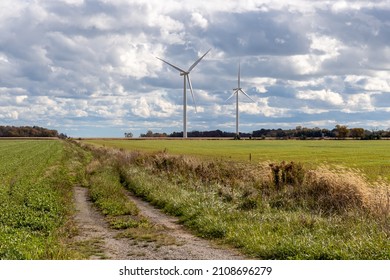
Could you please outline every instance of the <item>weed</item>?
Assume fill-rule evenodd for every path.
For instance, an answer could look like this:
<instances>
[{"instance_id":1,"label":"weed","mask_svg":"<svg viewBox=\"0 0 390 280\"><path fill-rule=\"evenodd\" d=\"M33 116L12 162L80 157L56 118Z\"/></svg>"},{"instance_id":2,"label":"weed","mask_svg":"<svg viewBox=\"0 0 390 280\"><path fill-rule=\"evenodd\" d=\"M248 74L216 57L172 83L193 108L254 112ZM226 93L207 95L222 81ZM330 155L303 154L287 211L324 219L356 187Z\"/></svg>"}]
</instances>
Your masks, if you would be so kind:
<instances>
[{"instance_id":1,"label":"weed","mask_svg":"<svg viewBox=\"0 0 390 280\"><path fill-rule=\"evenodd\" d=\"M270 165L272 172L273 183L275 187L280 191L284 186L289 185L293 186L298 187L303 183L305 176L305 171L301 163L296 163L292 161L289 164L283 161L279 164L270 163Z\"/></svg>"},{"instance_id":2,"label":"weed","mask_svg":"<svg viewBox=\"0 0 390 280\"><path fill-rule=\"evenodd\" d=\"M102 249L104 242L102 239L98 238L94 238L86 240L80 241L75 242L69 245L72 247L76 250L81 252L86 258L102 259L106 259L108 258L104 253Z\"/></svg>"},{"instance_id":3,"label":"weed","mask_svg":"<svg viewBox=\"0 0 390 280\"><path fill-rule=\"evenodd\" d=\"M108 220L111 227L111 228L116 229L123 229L134 228L143 227L149 223L146 219L139 219L138 217L128 216L124 216L122 217L110 217Z\"/></svg>"}]
</instances>

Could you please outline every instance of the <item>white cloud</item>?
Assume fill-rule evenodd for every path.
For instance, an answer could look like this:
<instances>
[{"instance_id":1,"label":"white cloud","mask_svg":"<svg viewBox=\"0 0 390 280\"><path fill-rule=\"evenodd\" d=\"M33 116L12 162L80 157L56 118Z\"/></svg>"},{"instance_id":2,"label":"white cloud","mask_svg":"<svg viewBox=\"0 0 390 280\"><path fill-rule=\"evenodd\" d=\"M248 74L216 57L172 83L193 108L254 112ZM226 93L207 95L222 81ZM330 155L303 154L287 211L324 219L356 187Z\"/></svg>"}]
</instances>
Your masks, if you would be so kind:
<instances>
[{"instance_id":1,"label":"white cloud","mask_svg":"<svg viewBox=\"0 0 390 280\"><path fill-rule=\"evenodd\" d=\"M288 109L284 108L279 108L273 107L269 105L269 98L258 98L256 103L250 102L244 102L240 101L239 106L239 110L240 114L242 113L258 117L263 116L273 118L281 117L285 117L289 115ZM227 105L226 107L228 111L224 111L229 115L234 117L236 108L235 102L231 105Z\"/></svg>"},{"instance_id":2,"label":"white cloud","mask_svg":"<svg viewBox=\"0 0 390 280\"><path fill-rule=\"evenodd\" d=\"M20 96L16 96L15 99L17 104L20 104L24 102L24 101L28 99L28 96L26 95L22 95Z\"/></svg>"},{"instance_id":3,"label":"white cloud","mask_svg":"<svg viewBox=\"0 0 390 280\"><path fill-rule=\"evenodd\" d=\"M80 6L84 4L84 0L61 0L67 4L71 5Z\"/></svg>"},{"instance_id":4,"label":"white cloud","mask_svg":"<svg viewBox=\"0 0 390 280\"><path fill-rule=\"evenodd\" d=\"M155 117L160 118L168 118L173 116L177 114L178 109L183 107L180 105L176 105L172 103L166 99L166 94L158 91L154 91L149 94L136 99L129 102L132 106L132 113L137 116L143 118ZM188 106L188 110L192 107Z\"/></svg>"},{"instance_id":5,"label":"white cloud","mask_svg":"<svg viewBox=\"0 0 390 280\"><path fill-rule=\"evenodd\" d=\"M345 78L345 82L350 85L355 87L369 91L388 92L390 92L390 77L388 76L382 76L379 72L377 77L362 76L354 75L349 75Z\"/></svg>"},{"instance_id":6,"label":"white cloud","mask_svg":"<svg viewBox=\"0 0 390 280\"><path fill-rule=\"evenodd\" d=\"M323 64L328 61L337 60L337 57L340 56L340 51L345 48L342 42L335 38L329 36L317 34L309 34L308 37L311 41L310 49L310 53L305 54L301 55L296 55L292 56L288 59L293 68L297 73L302 75L313 74L317 74L323 70Z\"/></svg>"},{"instance_id":7,"label":"white cloud","mask_svg":"<svg viewBox=\"0 0 390 280\"><path fill-rule=\"evenodd\" d=\"M8 115L9 118L16 120L19 118L19 113L16 111L11 111Z\"/></svg>"},{"instance_id":8,"label":"white cloud","mask_svg":"<svg viewBox=\"0 0 390 280\"><path fill-rule=\"evenodd\" d=\"M296 72L297 74L302 75L313 74L317 71L319 70L320 62L311 55L296 55L289 58L288 57L289 62L288 64L292 66L292 67Z\"/></svg>"},{"instance_id":9,"label":"white cloud","mask_svg":"<svg viewBox=\"0 0 390 280\"><path fill-rule=\"evenodd\" d=\"M330 111L328 110L321 109L315 108L311 108L307 106L305 106L300 109L301 112L302 110L302 112L310 115L313 114L320 114L325 113Z\"/></svg>"},{"instance_id":10,"label":"white cloud","mask_svg":"<svg viewBox=\"0 0 390 280\"><path fill-rule=\"evenodd\" d=\"M289 80L285 82L290 86L294 88L309 88L314 87L320 84L324 84L324 80L325 81L323 77L314 79L306 80ZM329 75L328 78L330 78Z\"/></svg>"},{"instance_id":11,"label":"white cloud","mask_svg":"<svg viewBox=\"0 0 390 280\"><path fill-rule=\"evenodd\" d=\"M37 104L44 106L56 106L57 104L57 102L51 98L47 96L39 96L35 98L37 99L36 100Z\"/></svg>"},{"instance_id":12,"label":"white cloud","mask_svg":"<svg viewBox=\"0 0 390 280\"><path fill-rule=\"evenodd\" d=\"M322 59L327 59L329 58L336 57L340 54L339 49L343 48L343 44L338 39L330 37L330 36L318 34L312 34L308 37L310 37L312 42L310 46L312 50L321 52L323 53L318 56L322 57L324 56L326 57Z\"/></svg>"},{"instance_id":13,"label":"white cloud","mask_svg":"<svg viewBox=\"0 0 390 280\"><path fill-rule=\"evenodd\" d=\"M344 107L343 111L348 113L355 112L362 112L366 111L370 112L375 110L375 107L373 106L371 96L367 94L356 94L349 96L349 97L346 102L345 109Z\"/></svg>"},{"instance_id":14,"label":"white cloud","mask_svg":"<svg viewBox=\"0 0 390 280\"><path fill-rule=\"evenodd\" d=\"M219 102L220 100L216 95L204 90L194 90L195 101L198 103L199 102L207 102L212 103Z\"/></svg>"},{"instance_id":15,"label":"white cloud","mask_svg":"<svg viewBox=\"0 0 390 280\"><path fill-rule=\"evenodd\" d=\"M370 77L364 87L365 90L370 91L389 92L390 92L390 79L384 79L374 78Z\"/></svg>"},{"instance_id":16,"label":"white cloud","mask_svg":"<svg viewBox=\"0 0 390 280\"><path fill-rule=\"evenodd\" d=\"M160 97L160 98L154 100L154 106L155 110L154 115L158 117L170 117L174 115L177 108L177 106L168 101L163 98Z\"/></svg>"},{"instance_id":17,"label":"white cloud","mask_svg":"<svg viewBox=\"0 0 390 280\"><path fill-rule=\"evenodd\" d=\"M86 111L78 109L74 110L71 111L71 112L75 117L79 117L79 118L83 117L87 117L88 115L88 113Z\"/></svg>"},{"instance_id":18,"label":"white cloud","mask_svg":"<svg viewBox=\"0 0 390 280\"><path fill-rule=\"evenodd\" d=\"M259 110L259 112L266 117L274 118L285 117L291 117L290 110L286 108L278 107L273 107L269 105L269 98L262 98L258 100L260 112Z\"/></svg>"},{"instance_id":19,"label":"white cloud","mask_svg":"<svg viewBox=\"0 0 390 280\"><path fill-rule=\"evenodd\" d=\"M23 95L28 93L25 89L18 87L9 88L5 87L0 87L0 94L9 95Z\"/></svg>"},{"instance_id":20,"label":"white cloud","mask_svg":"<svg viewBox=\"0 0 390 280\"><path fill-rule=\"evenodd\" d=\"M0 53L0 62L3 63L8 63L9 61L6 55L2 53Z\"/></svg>"},{"instance_id":21,"label":"white cloud","mask_svg":"<svg viewBox=\"0 0 390 280\"><path fill-rule=\"evenodd\" d=\"M348 9L350 4L345 1L336 1L332 6L332 11L338 13L336 12L340 12Z\"/></svg>"},{"instance_id":22,"label":"white cloud","mask_svg":"<svg viewBox=\"0 0 390 280\"><path fill-rule=\"evenodd\" d=\"M256 88L256 91L260 93L266 93L267 91L266 87L268 87L276 84L277 83L277 79L272 78L258 77L253 77L255 78L246 79L246 81Z\"/></svg>"},{"instance_id":23,"label":"white cloud","mask_svg":"<svg viewBox=\"0 0 390 280\"><path fill-rule=\"evenodd\" d=\"M261 109L258 105L258 104L252 102L250 103L245 103L241 102L239 105L239 108L240 112L241 112L252 115L260 115L261 111Z\"/></svg>"},{"instance_id":24,"label":"white cloud","mask_svg":"<svg viewBox=\"0 0 390 280\"><path fill-rule=\"evenodd\" d=\"M320 100L332 105L339 106L343 105L344 103L343 97L338 93L327 90L318 90L316 91L312 90L308 90L306 91L297 91L299 92L295 95L298 99L309 100Z\"/></svg>"},{"instance_id":25,"label":"white cloud","mask_svg":"<svg viewBox=\"0 0 390 280\"><path fill-rule=\"evenodd\" d=\"M197 26L203 29L206 29L208 27L208 23L207 19L205 19L200 13L194 12L196 13L192 13L191 18L192 24L193 26Z\"/></svg>"}]
</instances>

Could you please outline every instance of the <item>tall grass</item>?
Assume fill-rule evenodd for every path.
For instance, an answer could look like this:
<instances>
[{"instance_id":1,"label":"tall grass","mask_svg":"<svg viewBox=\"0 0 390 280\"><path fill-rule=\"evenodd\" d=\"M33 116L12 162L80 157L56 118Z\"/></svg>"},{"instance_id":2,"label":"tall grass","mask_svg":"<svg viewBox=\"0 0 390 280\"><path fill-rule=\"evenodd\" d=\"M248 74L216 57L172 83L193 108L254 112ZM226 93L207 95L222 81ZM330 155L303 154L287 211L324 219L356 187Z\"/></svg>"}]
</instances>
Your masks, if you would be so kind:
<instances>
[{"instance_id":1,"label":"tall grass","mask_svg":"<svg viewBox=\"0 0 390 280\"><path fill-rule=\"evenodd\" d=\"M181 222L200 236L213 239L240 248L251 257L271 259L390 259L389 226L389 188L387 183L375 184L366 179L358 170L331 168L323 165L309 168L294 162L247 164L240 162L229 162L217 160L202 161L198 158L168 155L164 152L149 154L93 147L96 154L104 154L113 159L112 164L118 170L123 185L136 194L168 213L179 217Z\"/></svg>"}]
</instances>

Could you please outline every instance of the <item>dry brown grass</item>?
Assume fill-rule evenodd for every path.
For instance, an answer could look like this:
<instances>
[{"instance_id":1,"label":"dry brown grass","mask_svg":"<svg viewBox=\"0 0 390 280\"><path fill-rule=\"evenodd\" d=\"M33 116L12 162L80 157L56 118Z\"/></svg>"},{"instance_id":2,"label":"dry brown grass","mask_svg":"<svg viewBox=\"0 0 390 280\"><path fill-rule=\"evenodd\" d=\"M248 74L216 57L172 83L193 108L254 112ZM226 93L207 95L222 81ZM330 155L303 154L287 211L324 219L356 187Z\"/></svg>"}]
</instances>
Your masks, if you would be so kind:
<instances>
[{"instance_id":1,"label":"dry brown grass","mask_svg":"<svg viewBox=\"0 0 390 280\"><path fill-rule=\"evenodd\" d=\"M305 187L308 194L313 198L320 208L329 211L346 211L358 209L364 210L376 216L388 217L390 208L389 201L389 185L384 182L380 183L370 183L367 179L359 170L347 169L342 167L332 168L325 166L321 166L307 172L305 183Z\"/></svg>"}]
</instances>

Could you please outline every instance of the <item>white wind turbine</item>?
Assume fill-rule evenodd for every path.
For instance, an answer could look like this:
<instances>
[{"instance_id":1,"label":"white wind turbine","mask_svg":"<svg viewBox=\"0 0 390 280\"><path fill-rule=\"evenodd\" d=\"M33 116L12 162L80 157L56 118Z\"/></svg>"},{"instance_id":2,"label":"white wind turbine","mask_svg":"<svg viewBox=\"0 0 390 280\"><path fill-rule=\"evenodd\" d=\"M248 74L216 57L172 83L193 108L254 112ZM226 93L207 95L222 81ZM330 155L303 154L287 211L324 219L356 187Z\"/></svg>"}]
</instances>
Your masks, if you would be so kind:
<instances>
[{"instance_id":1,"label":"white wind turbine","mask_svg":"<svg viewBox=\"0 0 390 280\"><path fill-rule=\"evenodd\" d=\"M225 101L227 101L235 95L236 95L236 137L239 137L239 127L238 129L239 123L239 92L243 93L244 95L252 101L255 102L241 87L240 76L240 64L239 62L238 75L238 87L233 89L233 94Z\"/></svg>"},{"instance_id":2,"label":"white wind turbine","mask_svg":"<svg viewBox=\"0 0 390 280\"><path fill-rule=\"evenodd\" d=\"M211 49L209 49L206 53L197 60L189 67L187 71L184 70L162 59L157 57L157 59L158 59L169 65L180 72L180 76L183 76L184 80L183 95L183 138L187 138L187 95L186 91L187 87L186 83L188 82L193 100L195 105L195 112L196 110L196 105L194 97L192 85L191 80L189 75L192 70L207 54Z\"/></svg>"}]
</instances>

